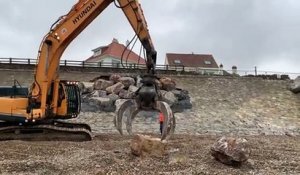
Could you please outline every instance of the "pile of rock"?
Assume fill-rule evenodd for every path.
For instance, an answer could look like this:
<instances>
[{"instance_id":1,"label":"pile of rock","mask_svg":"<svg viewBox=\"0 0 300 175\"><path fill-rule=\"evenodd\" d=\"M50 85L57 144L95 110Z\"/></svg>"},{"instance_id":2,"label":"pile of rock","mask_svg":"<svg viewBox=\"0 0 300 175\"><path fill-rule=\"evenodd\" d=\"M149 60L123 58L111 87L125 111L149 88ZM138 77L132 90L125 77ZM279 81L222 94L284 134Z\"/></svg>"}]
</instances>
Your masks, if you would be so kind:
<instances>
[{"instance_id":1,"label":"pile of rock","mask_svg":"<svg viewBox=\"0 0 300 175\"><path fill-rule=\"evenodd\" d=\"M176 84L175 81L170 78L166 77L161 77L157 83L160 90L161 99L159 99L166 102L170 105L173 112L182 112L183 110L192 108L192 106L189 95L188 91L178 88L176 88Z\"/></svg>"},{"instance_id":2,"label":"pile of rock","mask_svg":"<svg viewBox=\"0 0 300 175\"><path fill-rule=\"evenodd\" d=\"M101 111L108 112L114 112L116 108L116 104L120 104L119 101L124 101L124 99L134 99L135 93L141 85L140 81L141 79L139 76L135 77L122 77L116 74L112 74L109 78L105 79L103 78L95 79L91 82L79 82L79 88L81 89L82 97L82 112L97 112ZM163 77L156 81L158 86L161 99L160 100L167 102L171 107L174 112L181 112L186 109L190 109L192 106L188 92L188 91L176 88L176 83L171 78Z\"/></svg>"}]
</instances>

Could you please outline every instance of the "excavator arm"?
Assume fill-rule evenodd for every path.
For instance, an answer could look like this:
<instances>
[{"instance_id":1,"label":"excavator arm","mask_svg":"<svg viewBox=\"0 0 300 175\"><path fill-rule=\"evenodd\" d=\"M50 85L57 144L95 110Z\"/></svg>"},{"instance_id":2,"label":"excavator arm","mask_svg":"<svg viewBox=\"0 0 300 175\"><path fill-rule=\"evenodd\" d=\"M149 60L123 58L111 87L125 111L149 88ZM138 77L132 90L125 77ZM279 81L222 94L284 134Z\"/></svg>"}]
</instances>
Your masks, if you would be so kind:
<instances>
[{"instance_id":1,"label":"excavator arm","mask_svg":"<svg viewBox=\"0 0 300 175\"><path fill-rule=\"evenodd\" d=\"M155 72L155 66L156 62L157 54L153 45L150 34L148 30L147 23L143 14L142 8L141 8L139 3L135 0L120 0L118 1L120 5L119 7L117 4L115 4L117 7L122 9L127 18L142 44L146 51L146 63L148 71L148 73L150 73L154 74ZM116 1L113 2L116 3Z\"/></svg>"},{"instance_id":2,"label":"excavator arm","mask_svg":"<svg viewBox=\"0 0 300 175\"><path fill-rule=\"evenodd\" d=\"M35 81L32 87L30 103L35 103L29 106L38 106L41 110L40 116L45 117L49 114L53 115L57 115L59 110L58 108L59 94L59 85L60 81L58 75L60 60L61 57L66 48L97 16L113 2L114 2L116 6L122 9L127 18L146 51L147 55L147 65L148 71L154 73L154 69L156 61L156 53L149 33L146 21L139 3L135 0L118 0L118 6L116 1L110 0L79 0L78 3L73 6L69 13L59 18L52 26L48 34L44 37L39 50L38 59L38 63L35 74ZM49 93L51 94L50 99L49 98Z\"/></svg>"}]
</instances>

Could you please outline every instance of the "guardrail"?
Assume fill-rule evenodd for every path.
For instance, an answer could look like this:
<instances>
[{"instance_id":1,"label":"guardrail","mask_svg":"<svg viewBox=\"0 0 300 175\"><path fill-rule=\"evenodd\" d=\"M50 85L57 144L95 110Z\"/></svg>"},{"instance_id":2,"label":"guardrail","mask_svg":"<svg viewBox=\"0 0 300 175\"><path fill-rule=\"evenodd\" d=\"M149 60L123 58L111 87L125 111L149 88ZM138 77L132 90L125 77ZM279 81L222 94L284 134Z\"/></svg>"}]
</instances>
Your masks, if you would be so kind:
<instances>
[{"instance_id":1,"label":"guardrail","mask_svg":"<svg viewBox=\"0 0 300 175\"><path fill-rule=\"evenodd\" d=\"M187 67L180 65L175 66L171 65L156 65L156 70L169 71L173 71L191 73L205 75L226 75L237 74L241 76L245 76L278 75L289 75L291 79L292 78L295 78L300 75L300 73L284 72L268 71L246 70L225 70L218 68L191 67ZM131 64L123 65L119 63L110 63L88 62L83 61L65 60L60 60L60 66L70 67L93 68L105 68L128 69L146 69L146 65L144 64ZM3 64L7 64L16 65L14 64L23 65L36 65L37 63L37 59L23 58L0 58L0 65Z\"/></svg>"},{"instance_id":2,"label":"guardrail","mask_svg":"<svg viewBox=\"0 0 300 175\"><path fill-rule=\"evenodd\" d=\"M90 62L81 61L67 60L60 60L60 66L79 67L96 67L102 68L100 67L113 68L123 68L129 69L127 68L140 69L146 69L146 65L144 64L125 64L124 62L123 66L121 63L110 63ZM37 60L36 59L24 58L0 58L0 64L12 64L31 65L35 65L37 64ZM184 71L185 69L185 67L180 65L176 66L162 65L156 65L156 69L159 70L167 70Z\"/></svg>"}]
</instances>

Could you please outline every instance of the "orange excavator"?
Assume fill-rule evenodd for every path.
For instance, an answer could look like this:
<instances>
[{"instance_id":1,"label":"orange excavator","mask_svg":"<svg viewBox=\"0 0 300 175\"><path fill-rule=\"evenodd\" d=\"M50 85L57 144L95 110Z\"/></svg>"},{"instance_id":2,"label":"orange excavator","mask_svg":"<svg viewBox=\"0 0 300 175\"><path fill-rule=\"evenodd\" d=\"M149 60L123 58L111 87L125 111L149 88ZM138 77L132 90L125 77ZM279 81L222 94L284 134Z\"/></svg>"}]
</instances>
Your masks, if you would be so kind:
<instances>
[{"instance_id":1,"label":"orange excavator","mask_svg":"<svg viewBox=\"0 0 300 175\"><path fill-rule=\"evenodd\" d=\"M137 92L135 99L124 103L119 110L115 118L115 125L122 135L123 112L130 107L132 112L130 117L127 120L127 131L131 134L131 123L138 111L143 110L158 110L163 112L166 117L165 122L162 139L166 138L167 135L174 131L174 118L169 106L166 103L158 101L158 89L155 82L156 77L155 72L156 54L140 4L135 0L79 0L71 9L67 14L62 16L52 25L50 30L43 39L39 49L37 58L38 60L34 77L34 81L27 95L23 95L22 90L16 86L6 91L6 95L0 97L0 139L22 139L81 140L92 140L91 129L88 124L67 122L63 119L69 119L77 117L80 111L81 103L80 91L76 83L65 81L59 79L59 65L61 56L69 44L105 9L112 3L113 3L124 12L136 35L138 37L146 51L146 57L147 72L143 80L143 84Z\"/></svg>"}]
</instances>

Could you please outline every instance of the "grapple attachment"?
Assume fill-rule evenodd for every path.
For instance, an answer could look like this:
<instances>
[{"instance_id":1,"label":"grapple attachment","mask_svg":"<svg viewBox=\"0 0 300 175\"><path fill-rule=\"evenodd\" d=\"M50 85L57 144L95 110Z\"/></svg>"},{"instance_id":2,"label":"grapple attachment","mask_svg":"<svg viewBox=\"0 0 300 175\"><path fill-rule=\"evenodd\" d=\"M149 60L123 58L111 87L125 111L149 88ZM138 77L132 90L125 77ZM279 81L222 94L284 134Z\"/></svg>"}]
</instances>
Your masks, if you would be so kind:
<instances>
[{"instance_id":1,"label":"grapple attachment","mask_svg":"<svg viewBox=\"0 0 300 175\"><path fill-rule=\"evenodd\" d=\"M161 141L169 138L169 136L173 134L175 130L175 118L171 109L169 105L165 102L159 100L159 93L155 80L158 79L154 76L147 76L142 79L142 85L135 94L135 98L125 101L116 112L117 114L114 119L115 126L121 135L123 135L123 127L122 129L123 118L125 111L129 110L129 115L126 120L126 129L128 134L132 135L132 123L137 114L141 111L155 111L163 113L164 117L163 128L161 137Z\"/></svg>"}]
</instances>

